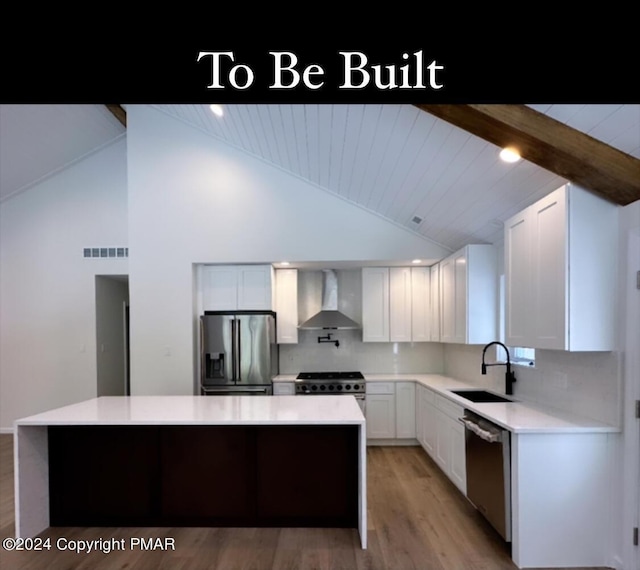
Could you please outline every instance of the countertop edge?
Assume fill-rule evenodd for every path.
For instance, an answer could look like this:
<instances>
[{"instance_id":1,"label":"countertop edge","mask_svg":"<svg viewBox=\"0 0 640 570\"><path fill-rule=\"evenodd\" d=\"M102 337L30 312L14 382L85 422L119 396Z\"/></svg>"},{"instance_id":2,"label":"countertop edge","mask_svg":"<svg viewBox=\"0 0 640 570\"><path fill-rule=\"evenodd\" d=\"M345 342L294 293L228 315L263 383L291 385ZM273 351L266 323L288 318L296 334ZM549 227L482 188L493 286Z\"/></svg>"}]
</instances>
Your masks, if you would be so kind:
<instances>
[{"instance_id":1,"label":"countertop edge","mask_svg":"<svg viewBox=\"0 0 640 570\"><path fill-rule=\"evenodd\" d=\"M516 400L512 402L500 404L493 403L489 404L475 403L453 394L448 390L457 389L485 389L479 386L437 373L379 373L371 374L363 373L366 382L392 382L413 381L431 390L436 394L461 407L474 412L495 423L501 427L515 434L554 434L621 433L620 427L609 425L599 421L554 409L530 402ZM523 414L527 413L545 417L545 425L518 421L508 422L504 417L509 411ZM295 375L283 374L275 377L273 382L290 382L295 381ZM556 421L555 425L548 423ZM499 393L493 390L488 391ZM512 409L508 410L509 405Z\"/></svg>"}]
</instances>

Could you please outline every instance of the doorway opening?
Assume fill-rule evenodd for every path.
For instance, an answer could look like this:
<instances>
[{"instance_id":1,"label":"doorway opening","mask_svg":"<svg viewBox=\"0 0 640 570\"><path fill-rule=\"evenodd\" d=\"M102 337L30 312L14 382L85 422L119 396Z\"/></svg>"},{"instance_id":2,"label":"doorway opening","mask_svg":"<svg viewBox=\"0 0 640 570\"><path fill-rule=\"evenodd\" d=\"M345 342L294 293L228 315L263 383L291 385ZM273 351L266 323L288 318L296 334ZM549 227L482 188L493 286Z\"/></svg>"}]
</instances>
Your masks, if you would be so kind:
<instances>
[{"instance_id":1,"label":"doorway opening","mask_svg":"<svg viewBox=\"0 0 640 570\"><path fill-rule=\"evenodd\" d=\"M117 396L130 395L129 340L129 284L127 275L96 275L95 280L96 308L96 352L97 374L97 396Z\"/></svg>"}]
</instances>

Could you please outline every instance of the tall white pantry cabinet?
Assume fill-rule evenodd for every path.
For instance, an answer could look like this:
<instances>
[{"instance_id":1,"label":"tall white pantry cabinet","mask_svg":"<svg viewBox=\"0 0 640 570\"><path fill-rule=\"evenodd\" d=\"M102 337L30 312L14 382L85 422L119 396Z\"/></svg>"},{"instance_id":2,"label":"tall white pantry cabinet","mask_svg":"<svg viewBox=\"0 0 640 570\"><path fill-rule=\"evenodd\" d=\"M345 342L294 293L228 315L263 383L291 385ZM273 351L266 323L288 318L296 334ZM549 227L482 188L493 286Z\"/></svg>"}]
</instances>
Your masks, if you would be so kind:
<instances>
[{"instance_id":1,"label":"tall white pantry cabinet","mask_svg":"<svg viewBox=\"0 0 640 570\"><path fill-rule=\"evenodd\" d=\"M572 184L566 184L505 222L505 279L506 343L511 346L572 351L609 351L615 349L615 336L618 220L618 206L590 192Z\"/></svg>"}]
</instances>

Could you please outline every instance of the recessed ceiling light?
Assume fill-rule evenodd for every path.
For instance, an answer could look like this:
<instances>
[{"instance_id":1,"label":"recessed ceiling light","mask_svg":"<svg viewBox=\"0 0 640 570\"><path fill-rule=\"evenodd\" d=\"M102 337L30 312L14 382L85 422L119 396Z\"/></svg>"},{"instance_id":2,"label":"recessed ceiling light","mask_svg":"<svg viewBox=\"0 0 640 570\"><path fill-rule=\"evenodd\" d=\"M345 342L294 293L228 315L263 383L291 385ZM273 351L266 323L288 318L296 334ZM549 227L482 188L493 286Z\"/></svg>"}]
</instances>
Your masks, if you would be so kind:
<instances>
[{"instance_id":1,"label":"recessed ceiling light","mask_svg":"<svg viewBox=\"0 0 640 570\"><path fill-rule=\"evenodd\" d=\"M223 109L221 105L215 104L211 104L210 107L211 111L216 115L220 117L223 116Z\"/></svg>"},{"instance_id":2,"label":"recessed ceiling light","mask_svg":"<svg viewBox=\"0 0 640 570\"><path fill-rule=\"evenodd\" d=\"M503 161L513 163L519 161L521 157L519 153L516 148L510 147L506 147L500 151L500 157Z\"/></svg>"},{"instance_id":3,"label":"recessed ceiling light","mask_svg":"<svg viewBox=\"0 0 640 570\"><path fill-rule=\"evenodd\" d=\"M289 266L290 264L291 263L287 261L284 261L280 262L280 265L285 266Z\"/></svg>"},{"instance_id":4,"label":"recessed ceiling light","mask_svg":"<svg viewBox=\"0 0 640 570\"><path fill-rule=\"evenodd\" d=\"M420 259L415 259L411 261L413 262L411 263L418 264L422 262L422 260Z\"/></svg>"}]
</instances>

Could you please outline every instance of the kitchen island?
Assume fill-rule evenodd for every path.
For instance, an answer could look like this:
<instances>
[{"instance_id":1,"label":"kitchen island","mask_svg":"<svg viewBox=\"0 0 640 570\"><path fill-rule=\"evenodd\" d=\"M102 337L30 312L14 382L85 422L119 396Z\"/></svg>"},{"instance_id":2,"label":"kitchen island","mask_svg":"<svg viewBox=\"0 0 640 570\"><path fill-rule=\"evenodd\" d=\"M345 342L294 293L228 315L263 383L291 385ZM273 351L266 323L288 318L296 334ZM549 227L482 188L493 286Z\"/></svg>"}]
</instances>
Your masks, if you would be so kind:
<instances>
[{"instance_id":1,"label":"kitchen island","mask_svg":"<svg viewBox=\"0 0 640 570\"><path fill-rule=\"evenodd\" d=\"M97 398L17 420L14 440L16 537L33 537L50 526L318 526L357 527L363 550L366 546L366 438L364 417L354 398L339 396L301 398L294 396L134 396Z\"/></svg>"}]
</instances>

